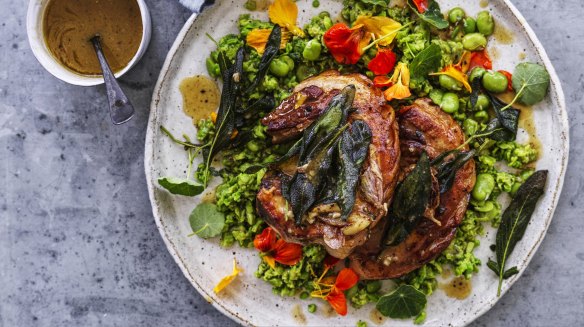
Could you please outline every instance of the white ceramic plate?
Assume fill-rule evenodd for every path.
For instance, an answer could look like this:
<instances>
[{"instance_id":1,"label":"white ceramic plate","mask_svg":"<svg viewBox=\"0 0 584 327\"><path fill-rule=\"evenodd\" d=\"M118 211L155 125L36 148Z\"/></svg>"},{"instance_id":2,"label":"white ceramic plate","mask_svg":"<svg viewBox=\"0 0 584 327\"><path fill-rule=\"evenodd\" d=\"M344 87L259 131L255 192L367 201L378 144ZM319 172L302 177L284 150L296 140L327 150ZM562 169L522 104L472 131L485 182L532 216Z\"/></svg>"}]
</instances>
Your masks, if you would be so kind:
<instances>
[{"instance_id":1,"label":"white ceramic plate","mask_svg":"<svg viewBox=\"0 0 584 327\"><path fill-rule=\"evenodd\" d=\"M154 92L146 140L145 165L148 186L154 217L168 249L185 275L196 289L219 310L236 321L246 325L341 325L354 326L359 319L371 322L372 305L357 310L350 308L346 317L323 313L326 303L319 304L319 314L306 313L307 302L296 298L281 298L272 294L271 285L253 276L260 260L255 250L235 247L228 249L221 248L217 242L186 236L191 232L187 216L202 198L172 196L157 185L157 178L165 175L182 176L186 168L185 152L160 133L159 126L163 125L178 134L195 132L190 120L182 112L182 100L178 85L183 78L198 74L206 74L205 59L214 46L205 33L218 38L230 32L236 33L236 19L243 11L243 1L222 1L207 9L199 16L193 15L187 22L177 38L166 60ZM561 190L568 159L568 128L564 97L559 80L542 46L525 20L508 0L492 0L488 6L495 18L499 28L505 28L513 34L513 40L491 38L490 49L496 68L512 71L515 65L521 61L520 54L524 52L524 60L543 63L552 77L549 97L533 109L537 135L544 148L536 168L549 170L547 189L535 212L525 235L514 251L508 266L516 265L523 272L542 240L551 221ZM428 299L426 326L452 325L464 326L491 308L497 300L495 275L483 265L480 272L472 278L472 294L464 300L449 299L440 289ZM306 23L310 17L323 10L328 10L335 18L340 11L341 1L321 1L321 7L317 9L311 7L312 0L299 0L299 25ZM215 284L232 269L232 260L235 256L245 272L218 297L212 290ZM478 1L442 1L442 11L460 5L472 16L482 10ZM493 243L495 233L490 229L476 255L485 263L490 255L489 244ZM384 322L393 326L413 325L411 320ZM504 283L505 292L521 275L515 275ZM265 12L253 14L267 19Z\"/></svg>"}]
</instances>

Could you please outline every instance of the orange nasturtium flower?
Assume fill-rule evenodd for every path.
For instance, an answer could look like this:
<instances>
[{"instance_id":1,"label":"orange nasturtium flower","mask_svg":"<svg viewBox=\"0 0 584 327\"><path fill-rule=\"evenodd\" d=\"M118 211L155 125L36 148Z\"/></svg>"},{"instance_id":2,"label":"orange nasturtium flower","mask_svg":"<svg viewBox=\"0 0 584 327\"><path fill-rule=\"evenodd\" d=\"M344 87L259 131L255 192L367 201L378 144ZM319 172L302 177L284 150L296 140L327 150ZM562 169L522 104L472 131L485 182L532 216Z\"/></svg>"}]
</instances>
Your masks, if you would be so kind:
<instances>
[{"instance_id":1,"label":"orange nasturtium flower","mask_svg":"<svg viewBox=\"0 0 584 327\"><path fill-rule=\"evenodd\" d=\"M400 62L396 67L394 73L390 79L392 86L386 90L384 92L385 99L388 101L395 99L401 100L410 97L411 93L409 88L410 78L410 73L408 68L406 64Z\"/></svg>"},{"instance_id":2,"label":"orange nasturtium flower","mask_svg":"<svg viewBox=\"0 0 584 327\"><path fill-rule=\"evenodd\" d=\"M374 35L377 40L377 44L381 46L388 46L392 43L396 36L398 31L402 28L402 25L398 22L388 17L378 16L359 16L354 23L354 26L360 25L364 25L366 30Z\"/></svg>"},{"instance_id":3,"label":"orange nasturtium flower","mask_svg":"<svg viewBox=\"0 0 584 327\"><path fill-rule=\"evenodd\" d=\"M413 2L415 5L418 11L422 14L426 11L428 10L429 4L429 0L413 0Z\"/></svg>"},{"instance_id":4,"label":"orange nasturtium flower","mask_svg":"<svg viewBox=\"0 0 584 327\"><path fill-rule=\"evenodd\" d=\"M486 49L483 50L478 52L472 52L469 67L468 69L471 70L476 67L481 67L488 70L492 69L492 62L490 58Z\"/></svg>"},{"instance_id":5,"label":"orange nasturtium flower","mask_svg":"<svg viewBox=\"0 0 584 327\"><path fill-rule=\"evenodd\" d=\"M359 60L363 52L363 50L368 44L371 39L371 34L366 29L364 25L356 25L352 28L349 28L345 23L337 23L324 33L323 39L325 44L336 61L342 64L356 64Z\"/></svg>"},{"instance_id":6,"label":"orange nasturtium flower","mask_svg":"<svg viewBox=\"0 0 584 327\"><path fill-rule=\"evenodd\" d=\"M260 55L264 53L267 42L270 35L272 31L271 29L255 29L248 33L246 40L246 44L255 49ZM290 32L286 31L282 31L282 36L281 40L280 49L284 49L286 45L290 38Z\"/></svg>"},{"instance_id":7,"label":"orange nasturtium flower","mask_svg":"<svg viewBox=\"0 0 584 327\"><path fill-rule=\"evenodd\" d=\"M217 295L220 292L232 282L238 275L242 270L241 268L237 266L237 263L235 259L233 261L233 270L231 274L221 279L218 284L214 287L214 291Z\"/></svg>"},{"instance_id":8,"label":"orange nasturtium flower","mask_svg":"<svg viewBox=\"0 0 584 327\"><path fill-rule=\"evenodd\" d=\"M260 251L263 259L270 267L275 268L275 262L282 264L291 266L296 264L302 259L302 248L301 244L289 243L281 239L277 239L276 232L270 227L268 227L263 230L261 234L256 235L254 242L254 247Z\"/></svg>"},{"instance_id":9,"label":"orange nasturtium flower","mask_svg":"<svg viewBox=\"0 0 584 327\"><path fill-rule=\"evenodd\" d=\"M457 65L448 65L440 72L431 74L429 75L435 76L442 75L446 75L453 78L454 79L463 84L463 85L467 90L468 92L472 92L472 89L468 81L468 76L464 73L462 72L461 68Z\"/></svg>"},{"instance_id":10,"label":"orange nasturtium flower","mask_svg":"<svg viewBox=\"0 0 584 327\"><path fill-rule=\"evenodd\" d=\"M296 22L298 14L298 8L295 2L291 0L275 0L274 3L269 6L268 11L269 17L272 22L281 26L285 28L293 34L300 37L304 36L303 30L297 26L296 27Z\"/></svg>"},{"instance_id":11,"label":"orange nasturtium flower","mask_svg":"<svg viewBox=\"0 0 584 327\"><path fill-rule=\"evenodd\" d=\"M390 49L379 48L377 54L368 64L368 69L378 76L381 75L386 75L390 73L394 69L397 59L396 54Z\"/></svg>"},{"instance_id":12,"label":"orange nasturtium flower","mask_svg":"<svg viewBox=\"0 0 584 327\"><path fill-rule=\"evenodd\" d=\"M311 294L312 297L321 298L327 301L337 313L343 316L347 314L347 301L344 292L345 291L353 287L359 280L359 278L355 272L350 268L344 268L336 276L332 276L323 278L329 269L331 267L325 267L325 270L319 279L313 283L315 290Z\"/></svg>"}]
</instances>

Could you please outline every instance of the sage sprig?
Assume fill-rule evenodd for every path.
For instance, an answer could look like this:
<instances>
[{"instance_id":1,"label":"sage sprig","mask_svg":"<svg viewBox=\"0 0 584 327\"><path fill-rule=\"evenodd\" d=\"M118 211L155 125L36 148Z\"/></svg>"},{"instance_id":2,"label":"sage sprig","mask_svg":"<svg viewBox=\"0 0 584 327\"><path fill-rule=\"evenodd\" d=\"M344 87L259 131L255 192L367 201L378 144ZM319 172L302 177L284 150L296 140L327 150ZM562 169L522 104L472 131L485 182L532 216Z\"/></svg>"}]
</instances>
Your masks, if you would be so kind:
<instances>
[{"instance_id":1,"label":"sage sprig","mask_svg":"<svg viewBox=\"0 0 584 327\"><path fill-rule=\"evenodd\" d=\"M505 266L508 259L517 244L522 238L525 232L539 198L544 192L548 171L546 170L536 171L536 172L525 181L518 191L508 207L503 214L501 224L497 232L496 239L496 261L489 259L487 266L496 273L499 279L497 295L500 296L503 280L519 272L516 266L506 270Z\"/></svg>"}]
</instances>

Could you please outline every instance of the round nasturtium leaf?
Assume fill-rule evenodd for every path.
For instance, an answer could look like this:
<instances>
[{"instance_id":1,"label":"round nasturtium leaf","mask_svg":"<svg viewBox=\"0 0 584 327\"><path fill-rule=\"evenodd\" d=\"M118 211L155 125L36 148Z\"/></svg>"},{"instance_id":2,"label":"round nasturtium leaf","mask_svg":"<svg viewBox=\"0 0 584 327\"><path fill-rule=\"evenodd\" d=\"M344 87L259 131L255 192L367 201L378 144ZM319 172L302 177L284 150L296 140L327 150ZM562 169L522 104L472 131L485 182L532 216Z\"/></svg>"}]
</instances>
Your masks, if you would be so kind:
<instances>
[{"instance_id":1,"label":"round nasturtium leaf","mask_svg":"<svg viewBox=\"0 0 584 327\"><path fill-rule=\"evenodd\" d=\"M191 213L189 217L189 221L194 235L204 238L209 238L217 236L220 234L225 224L225 218L223 213L219 212L215 204L206 202L208 203L200 203Z\"/></svg>"},{"instance_id":2,"label":"round nasturtium leaf","mask_svg":"<svg viewBox=\"0 0 584 327\"><path fill-rule=\"evenodd\" d=\"M380 313L391 318L403 319L417 316L422 312L426 305L427 300L425 294L419 291L412 286L408 285L402 285L395 290L393 292L383 296L378 301L376 307Z\"/></svg>"}]
</instances>

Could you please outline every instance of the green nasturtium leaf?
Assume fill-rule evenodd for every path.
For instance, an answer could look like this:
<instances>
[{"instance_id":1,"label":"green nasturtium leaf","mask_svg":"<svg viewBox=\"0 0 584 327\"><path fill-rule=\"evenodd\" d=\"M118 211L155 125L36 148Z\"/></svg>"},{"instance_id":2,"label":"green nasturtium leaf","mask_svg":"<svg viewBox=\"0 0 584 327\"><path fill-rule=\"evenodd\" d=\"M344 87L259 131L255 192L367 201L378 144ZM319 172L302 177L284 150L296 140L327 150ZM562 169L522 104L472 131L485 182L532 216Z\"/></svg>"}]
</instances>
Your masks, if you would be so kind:
<instances>
[{"instance_id":1,"label":"green nasturtium leaf","mask_svg":"<svg viewBox=\"0 0 584 327\"><path fill-rule=\"evenodd\" d=\"M223 213L219 212L216 205L212 203L204 202L206 203L201 203L190 213L189 220L190 224L193 231L193 235L197 235L202 238L211 238L219 235L221 232L225 224L225 218Z\"/></svg>"},{"instance_id":2,"label":"green nasturtium leaf","mask_svg":"<svg viewBox=\"0 0 584 327\"><path fill-rule=\"evenodd\" d=\"M512 84L514 89L518 95L518 101L526 105L533 105L543 100L548 91L550 83L550 76L546 69L541 65L533 63L521 63L516 66L512 79Z\"/></svg>"},{"instance_id":3,"label":"green nasturtium leaf","mask_svg":"<svg viewBox=\"0 0 584 327\"><path fill-rule=\"evenodd\" d=\"M439 5L436 1L432 0L429 1L428 8L424 13L420 13L416 8L416 7L411 0L408 3L410 7L422 20L431 25L439 29L444 29L449 27L449 23L444 19L444 15L442 13Z\"/></svg>"},{"instance_id":4,"label":"green nasturtium leaf","mask_svg":"<svg viewBox=\"0 0 584 327\"><path fill-rule=\"evenodd\" d=\"M162 177L158 179L158 183L164 188L168 190L170 193L179 195L190 196L195 196L200 194L204 191L204 186L197 183L191 180L183 179L172 177Z\"/></svg>"},{"instance_id":5,"label":"green nasturtium leaf","mask_svg":"<svg viewBox=\"0 0 584 327\"><path fill-rule=\"evenodd\" d=\"M409 67L412 79L427 78L428 74L436 71L440 68L442 56L442 51L439 45L435 44L431 44L431 45L427 47L418 54L416 56L412 61Z\"/></svg>"},{"instance_id":6,"label":"green nasturtium leaf","mask_svg":"<svg viewBox=\"0 0 584 327\"><path fill-rule=\"evenodd\" d=\"M391 318L400 319L404 319L414 317L420 314L426 306L427 300L425 294L419 291L410 285L402 285L395 290L393 292L383 296L378 301L376 307L380 313Z\"/></svg>"}]
</instances>

